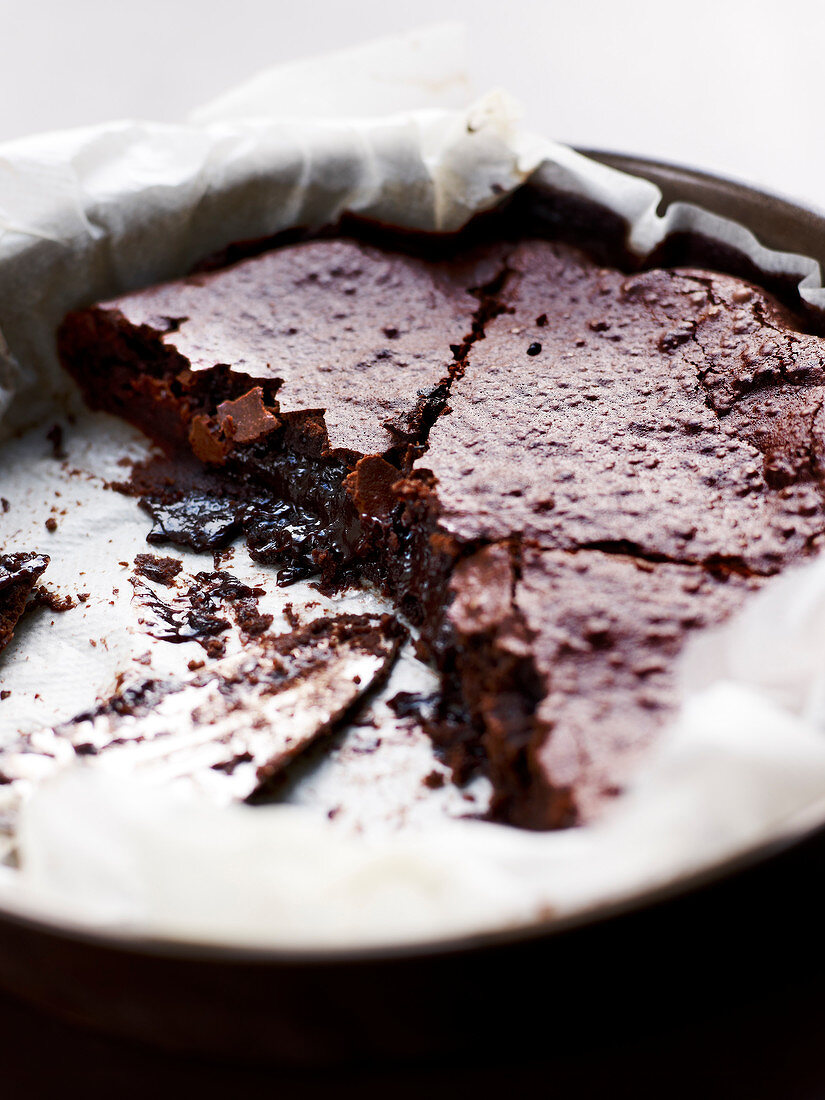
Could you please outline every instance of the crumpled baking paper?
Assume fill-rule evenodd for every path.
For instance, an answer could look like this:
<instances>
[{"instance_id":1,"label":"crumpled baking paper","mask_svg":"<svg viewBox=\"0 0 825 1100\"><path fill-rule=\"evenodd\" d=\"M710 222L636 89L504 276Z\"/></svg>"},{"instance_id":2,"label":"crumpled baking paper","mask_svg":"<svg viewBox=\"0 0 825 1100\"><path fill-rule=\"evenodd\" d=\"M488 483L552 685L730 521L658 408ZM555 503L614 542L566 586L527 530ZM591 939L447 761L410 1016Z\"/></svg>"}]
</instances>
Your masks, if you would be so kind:
<instances>
[{"instance_id":1,"label":"crumpled baking paper","mask_svg":"<svg viewBox=\"0 0 825 1100\"><path fill-rule=\"evenodd\" d=\"M684 659L685 704L628 791L597 824L562 833L536 835L482 823L449 821L359 838L300 806L215 809L174 792L78 766L41 785L24 811L19 835L20 869L0 868L0 905L60 923L201 942L328 948L424 941L593 912L825 821L825 561L796 569L765 588L730 624L693 642ZM125 122L22 140L0 147L0 386L6 428L39 422L56 400L72 401L54 358L53 328L68 308L186 272L196 259L235 240L263 236L291 226L321 226L348 210L399 227L454 230L527 180L595 199L628 219L630 247L643 256L672 231L691 229L733 244L767 271L794 274L804 300L825 309L819 267L812 259L769 251L742 227L682 202L659 214L660 192L651 184L594 163L567 148L522 132L513 100L498 91L464 109L460 30L449 26L266 72L201 109L180 126ZM48 649L29 654L47 663Z\"/></svg>"}]
</instances>

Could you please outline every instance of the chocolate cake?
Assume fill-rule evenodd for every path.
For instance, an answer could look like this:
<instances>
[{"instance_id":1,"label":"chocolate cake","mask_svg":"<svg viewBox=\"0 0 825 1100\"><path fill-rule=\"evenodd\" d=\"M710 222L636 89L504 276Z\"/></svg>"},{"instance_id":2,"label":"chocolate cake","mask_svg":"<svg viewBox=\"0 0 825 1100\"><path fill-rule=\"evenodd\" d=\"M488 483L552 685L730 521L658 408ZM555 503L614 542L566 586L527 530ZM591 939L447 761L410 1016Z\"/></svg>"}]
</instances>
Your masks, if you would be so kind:
<instances>
[{"instance_id":1,"label":"chocolate cake","mask_svg":"<svg viewBox=\"0 0 825 1100\"><path fill-rule=\"evenodd\" d=\"M125 416L164 446L168 459L136 469L131 485L156 520L150 538L208 549L244 531L252 556L284 565L283 581L314 570L329 587L364 577L381 585L420 629L423 649L442 671L442 701L430 731L460 778L481 767L494 781L494 817L528 827L553 827L591 818L622 785L677 704L676 661L690 633L722 621L773 574L817 551L825 526L823 491L825 341L804 332L801 319L756 285L706 270L656 269L632 274L598 264L573 246L541 240L499 241L431 259L342 239L288 245L233 265L69 315L59 333L60 355L92 406Z\"/></svg>"},{"instance_id":2,"label":"chocolate cake","mask_svg":"<svg viewBox=\"0 0 825 1100\"><path fill-rule=\"evenodd\" d=\"M49 562L49 557L31 552L0 554L0 653L10 641L17 624L25 610L27 602L37 581L45 570Z\"/></svg>"}]
</instances>

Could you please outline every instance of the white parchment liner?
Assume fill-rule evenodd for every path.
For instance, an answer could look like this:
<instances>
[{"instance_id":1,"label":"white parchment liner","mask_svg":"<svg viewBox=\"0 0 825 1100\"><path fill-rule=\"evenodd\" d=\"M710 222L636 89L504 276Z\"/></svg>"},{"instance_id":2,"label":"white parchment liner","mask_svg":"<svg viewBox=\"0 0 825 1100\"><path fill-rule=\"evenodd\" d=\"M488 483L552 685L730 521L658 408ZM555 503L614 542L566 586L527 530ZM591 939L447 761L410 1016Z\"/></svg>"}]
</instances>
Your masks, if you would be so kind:
<instances>
[{"instance_id":1,"label":"white parchment liner","mask_svg":"<svg viewBox=\"0 0 825 1100\"><path fill-rule=\"evenodd\" d=\"M725 627L694 642L684 661L685 704L632 786L600 823L564 833L538 835L474 822L448 822L386 836L354 837L296 806L216 810L165 790L77 766L43 785L27 806L20 831L21 871L0 867L0 905L66 923L205 942L330 948L421 941L574 914L628 898L825 818L825 561L815 561L774 581ZM200 110L185 126L125 122L22 140L0 147L0 332L0 400L7 428L37 421L67 386L53 355L53 328L70 307L184 273L200 257L235 240L264 236L292 226L322 226L348 210L402 228L456 229L533 175L538 180L598 201L629 220L631 249L643 256L674 230L694 230L737 247L764 270L794 275L804 301L825 309L819 267L812 259L766 250L742 227L680 202L659 216L660 193L649 183L596 164L560 145L522 132L510 97L495 92L468 109L455 109L465 93L459 29L445 27L270 71ZM15 481L15 469L3 469L3 484ZM48 667L49 651L30 654Z\"/></svg>"}]
</instances>

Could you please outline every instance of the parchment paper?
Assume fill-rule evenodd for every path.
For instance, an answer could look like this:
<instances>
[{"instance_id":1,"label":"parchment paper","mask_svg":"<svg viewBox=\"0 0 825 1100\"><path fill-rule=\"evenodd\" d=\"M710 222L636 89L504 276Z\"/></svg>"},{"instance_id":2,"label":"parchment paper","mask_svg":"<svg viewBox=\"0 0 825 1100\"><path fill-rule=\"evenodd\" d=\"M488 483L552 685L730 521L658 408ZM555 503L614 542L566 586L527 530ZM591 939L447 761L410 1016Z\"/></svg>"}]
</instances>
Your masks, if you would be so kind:
<instances>
[{"instance_id":1,"label":"parchment paper","mask_svg":"<svg viewBox=\"0 0 825 1100\"><path fill-rule=\"evenodd\" d=\"M1 673L14 690L0 719L18 729L66 717L89 696L103 695L147 643L135 626L131 601L114 593L146 530L132 503L102 488L106 464L145 445L121 425L83 412L70 432L72 474L49 456L43 430L77 403L54 359L52 330L68 308L185 272L196 259L237 239L262 236L292 226L321 226L349 210L404 228L455 229L531 176L603 203L630 221L630 247L643 255L674 229L693 229L737 246L765 270L794 274L804 300L825 308L818 265L810 259L767 251L745 229L683 203L657 214L660 196L653 185L614 171L519 129L517 108L506 94L495 91L467 109L454 106L464 87L459 30L449 27L266 73L202 109L180 127L130 121L18 141L0 148L0 384L7 433L34 427L3 450L3 495L14 499L2 526L2 541L34 536L52 506L61 517L49 575L55 588L75 589L80 564L94 576L96 598L74 612L25 624ZM541 836L451 817L462 811L449 794L423 798L419 779L433 763L427 746L398 733L398 754L387 757L388 774L408 772L415 782L386 784L399 813L366 812L368 782L348 787L355 810L331 821L322 809L352 774L347 762L308 785L299 805L218 810L161 788L76 766L42 784L25 808L19 833L20 870L0 866L0 905L62 922L205 942L326 947L419 941L578 913L639 893L825 818L825 561L793 570L763 590L734 622L694 643L684 659L685 704L629 790L597 825ZM431 674L406 657L397 682L423 684ZM374 593L344 596L351 605L378 606ZM60 511L73 492L82 504ZM151 661L172 661L154 646Z\"/></svg>"}]
</instances>

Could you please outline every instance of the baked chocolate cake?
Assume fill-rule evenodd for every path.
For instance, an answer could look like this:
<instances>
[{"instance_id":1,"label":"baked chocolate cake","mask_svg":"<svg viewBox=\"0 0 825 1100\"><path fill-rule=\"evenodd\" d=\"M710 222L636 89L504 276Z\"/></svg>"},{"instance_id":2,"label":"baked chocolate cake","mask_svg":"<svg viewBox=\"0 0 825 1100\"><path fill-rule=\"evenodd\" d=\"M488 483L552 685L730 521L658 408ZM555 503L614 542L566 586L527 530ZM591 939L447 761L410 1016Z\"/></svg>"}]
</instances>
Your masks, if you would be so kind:
<instances>
[{"instance_id":1,"label":"baked chocolate cake","mask_svg":"<svg viewBox=\"0 0 825 1100\"><path fill-rule=\"evenodd\" d=\"M60 354L91 405L125 416L165 446L168 458L136 470L131 484L155 519L151 539L214 548L244 530L253 557L287 564L283 580L314 570L328 586L363 576L383 586L421 631L424 648L443 673L443 700L431 732L460 777L483 767L494 781L494 817L527 827L555 827L591 817L621 785L677 704L676 659L690 633L723 620L772 574L816 551L825 526L823 473L825 342L804 332L800 318L758 287L729 276L700 270L658 269L632 275L599 265L574 247L541 240L495 242L443 259L428 259L345 240L324 240L278 248L238 264L69 315L59 333Z\"/></svg>"},{"instance_id":2,"label":"baked chocolate cake","mask_svg":"<svg viewBox=\"0 0 825 1100\"><path fill-rule=\"evenodd\" d=\"M35 585L49 563L49 557L31 552L0 554L0 653L10 641L17 623L25 610L28 599Z\"/></svg>"},{"instance_id":3,"label":"baked chocolate cake","mask_svg":"<svg viewBox=\"0 0 825 1100\"><path fill-rule=\"evenodd\" d=\"M471 338L484 304L484 287L498 276L503 266L500 247L442 262L430 262L344 240L311 242L271 252L215 273L197 276L68 317L60 332L62 360L80 382L90 406L123 415L176 453L173 470L148 470L144 502L156 522L150 540L214 550L245 528L253 556L265 562L288 556L285 581L323 569L337 576L362 535L358 512L342 481L363 455L404 453L442 405L452 366ZM201 470L181 469L181 451L221 471L221 479L203 479ZM260 485L258 500L251 499L250 484ZM372 493L366 476L362 492Z\"/></svg>"}]
</instances>

